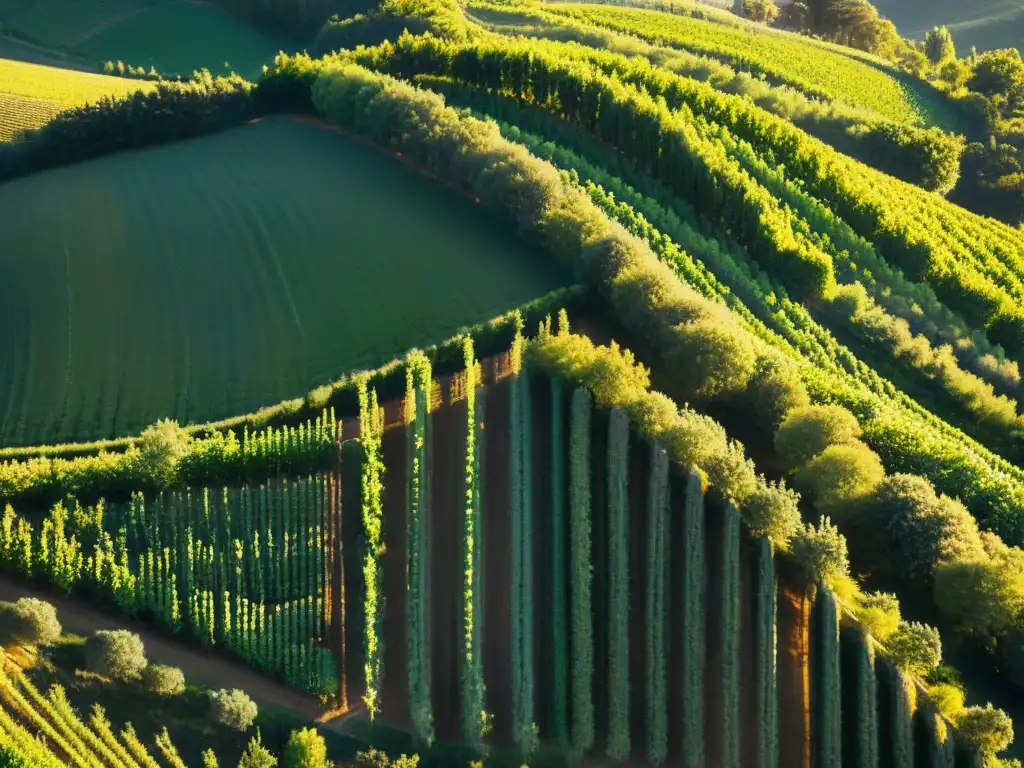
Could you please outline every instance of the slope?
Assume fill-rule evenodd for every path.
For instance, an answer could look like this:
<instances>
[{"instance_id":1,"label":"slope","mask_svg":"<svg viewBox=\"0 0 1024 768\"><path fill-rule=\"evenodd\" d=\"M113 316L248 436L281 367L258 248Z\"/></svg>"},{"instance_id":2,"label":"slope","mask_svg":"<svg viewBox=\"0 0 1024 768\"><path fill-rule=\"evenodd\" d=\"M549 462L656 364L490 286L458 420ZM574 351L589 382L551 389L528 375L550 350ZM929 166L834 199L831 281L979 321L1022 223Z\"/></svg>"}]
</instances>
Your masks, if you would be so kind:
<instances>
[{"instance_id":1,"label":"slope","mask_svg":"<svg viewBox=\"0 0 1024 768\"><path fill-rule=\"evenodd\" d=\"M83 164L0 185L0 205L9 217L12 247L3 250L0 313L5 329L0 356L18 363L7 370L0 388L0 439L5 443L34 443L126 434L163 416L198 422L244 412L300 393L353 367L378 364L413 345L441 341L462 326L479 322L550 291L563 277L531 260L529 249L512 237L494 237L507 229L475 210L471 202L415 174L396 161L320 128L280 118L212 137Z\"/></svg>"},{"instance_id":2,"label":"slope","mask_svg":"<svg viewBox=\"0 0 1024 768\"><path fill-rule=\"evenodd\" d=\"M972 45L980 51L991 49L1024 46L1024 9L1018 0L973 0L969 3L956 0L937 0L933 2L920 2L916 0L876 0L874 4L882 14L894 22L902 34L917 39L923 39L925 33L935 26L945 25L949 28L957 45L958 56L968 55Z\"/></svg>"},{"instance_id":3,"label":"slope","mask_svg":"<svg viewBox=\"0 0 1024 768\"><path fill-rule=\"evenodd\" d=\"M63 109L97 101L106 96L118 96L153 87L149 83L0 58L0 141L11 141L18 132L39 127Z\"/></svg>"}]
</instances>

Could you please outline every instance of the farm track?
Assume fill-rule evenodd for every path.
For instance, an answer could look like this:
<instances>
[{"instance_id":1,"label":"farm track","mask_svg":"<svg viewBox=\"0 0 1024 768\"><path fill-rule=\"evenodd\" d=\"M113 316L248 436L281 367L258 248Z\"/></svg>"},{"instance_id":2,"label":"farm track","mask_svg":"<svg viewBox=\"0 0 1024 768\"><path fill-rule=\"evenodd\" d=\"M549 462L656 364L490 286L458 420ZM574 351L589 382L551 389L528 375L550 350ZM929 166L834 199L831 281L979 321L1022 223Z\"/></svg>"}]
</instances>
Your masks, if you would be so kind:
<instances>
[{"instance_id":1,"label":"farm track","mask_svg":"<svg viewBox=\"0 0 1024 768\"><path fill-rule=\"evenodd\" d=\"M240 662L221 655L191 648L171 640L143 623L115 617L77 601L34 590L0 577L0 600L12 601L25 597L41 598L55 606L62 626L66 632L86 636L97 630L128 629L139 634L143 641L149 661L181 668L187 680L212 688L241 688L258 703L289 711L309 721L318 720L324 714L317 700L266 678ZM325 721L322 726L340 732L345 732L342 719Z\"/></svg>"}]
</instances>

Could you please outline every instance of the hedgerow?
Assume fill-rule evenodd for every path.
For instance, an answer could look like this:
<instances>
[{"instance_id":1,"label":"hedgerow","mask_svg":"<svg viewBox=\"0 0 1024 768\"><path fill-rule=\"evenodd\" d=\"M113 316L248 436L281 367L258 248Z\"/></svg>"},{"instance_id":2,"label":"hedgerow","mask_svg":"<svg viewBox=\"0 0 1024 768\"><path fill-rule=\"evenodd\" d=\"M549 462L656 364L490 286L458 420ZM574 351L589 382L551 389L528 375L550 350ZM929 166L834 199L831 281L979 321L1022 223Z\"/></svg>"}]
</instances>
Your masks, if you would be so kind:
<instances>
[{"instance_id":1,"label":"hedgerow","mask_svg":"<svg viewBox=\"0 0 1024 768\"><path fill-rule=\"evenodd\" d=\"M628 757L630 749L629 716L630 689L629 668L629 615L630 611L629 586L629 513L627 492L629 439L629 417L622 408L612 408L608 419L607 466L608 519L607 528L608 554L607 570L609 607L607 616L608 660L607 698L608 704L606 753L612 760L621 761Z\"/></svg>"},{"instance_id":2,"label":"hedgerow","mask_svg":"<svg viewBox=\"0 0 1024 768\"><path fill-rule=\"evenodd\" d=\"M667 590L669 506L669 458L667 452L659 446L653 444L650 451L651 461L647 495L647 529L644 620L645 624L645 703L646 755L649 762L655 766L663 763L668 755L668 663L666 637Z\"/></svg>"},{"instance_id":3,"label":"hedgerow","mask_svg":"<svg viewBox=\"0 0 1024 768\"><path fill-rule=\"evenodd\" d=\"M594 673L594 641L592 615L592 535L590 518L591 496L590 455L592 420L592 396L586 387L576 387L573 392L570 411L569 460L569 514L571 629L570 638L571 677L570 681L571 745L574 751L581 754L592 747L595 739L594 706L591 687Z\"/></svg>"}]
</instances>

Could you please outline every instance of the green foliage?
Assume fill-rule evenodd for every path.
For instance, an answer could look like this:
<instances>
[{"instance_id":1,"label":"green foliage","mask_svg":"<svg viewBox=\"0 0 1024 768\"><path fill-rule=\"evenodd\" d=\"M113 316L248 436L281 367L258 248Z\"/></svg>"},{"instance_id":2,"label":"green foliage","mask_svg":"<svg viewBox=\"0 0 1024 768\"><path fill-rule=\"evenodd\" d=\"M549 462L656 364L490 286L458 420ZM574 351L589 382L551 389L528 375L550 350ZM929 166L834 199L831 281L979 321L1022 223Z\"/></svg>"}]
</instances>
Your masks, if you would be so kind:
<instances>
[{"instance_id":1,"label":"green foliage","mask_svg":"<svg viewBox=\"0 0 1024 768\"><path fill-rule=\"evenodd\" d=\"M847 409L833 405L816 405L802 407L788 412L775 437L775 450L789 468L798 469L833 445L844 445L854 443L863 431L856 419Z\"/></svg>"},{"instance_id":2,"label":"green foliage","mask_svg":"<svg viewBox=\"0 0 1024 768\"><path fill-rule=\"evenodd\" d=\"M463 591L463 650L460 656L462 736L465 742L476 745L481 742L488 717L485 708L482 653L483 634L481 627L483 616L482 570L481 553L483 548L482 529L482 489L481 462L483 442L478 425L483 422L483 390L478 388L477 364L471 339L467 338L464 347L466 406L466 428L464 470ZM529 581L524 581L523 590L529 590ZM530 454L524 442L524 453L527 458ZM529 534L525 533L525 542L531 541ZM529 429L525 424L524 441ZM525 633L527 638L531 635L526 628ZM524 487L529 475L523 479ZM532 664L528 671L532 676Z\"/></svg>"},{"instance_id":3,"label":"green foliage","mask_svg":"<svg viewBox=\"0 0 1024 768\"><path fill-rule=\"evenodd\" d=\"M957 729L957 739L966 746L979 749L984 757L993 757L1012 743L1014 734L1012 722L1006 713L988 703L985 707L975 706L965 708L956 721Z\"/></svg>"},{"instance_id":4,"label":"green foliage","mask_svg":"<svg viewBox=\"0 0 1024 768\"><path fill-rule=\"evenodd\" d=\"M137 461L139 474L157 487L168 487L176 484L178 467L181 460L188 452L190 436L186 430L170 419L164 419L145 429L140 435L137 445L139 450Z\"/></svg>"},{"instance_id":5,"label":"green foliage","mask_svg":"<svg viewBox=\"0 0 1024 768\"><path fill-rule=\"evenodd\" d=\"M529 374L524 368L510 383L510 500L512 572L511 576L512 664L513 737L522 755L528 758L538 747L537 727L534 721L534 701L535 697L533 623L534 602L533 585L533 560L532 403Z\"/></svg>"},{"instance_id":6,"label":"green foliage","mask_svg":"<svg viewBox=\"0 0 1024 768\"><path fill-rule=\"evenodd\" d=\"M845 538L827 517L822 517L818 525L808 524L795 535L791 543L791 554L796 563L800 565L811 582L820 581L830 585L849 574L849 563Z\"/></svg>"},{"instance_id":7,"label":"green foliage","mask_svg":"<svg viewBox=\"0 0 1024 768\"><path fill-rule=\"evenodd\" d=\"M381 441L384 425L383 411L378 405L376 391L368 392L364 385L359 391L360 409L360 442L364 457L361 476L362 525L366 543L363 564L364 604L364 669L365 685L364 702L372 719L380 709L380 687L383 671L383 640L382 633L384 612L380 558L383 552L383 464Z\"/></svg>"},{"instance_id":8,"label":"green foliage","mask_svg":"<svg viewBox=\"0 0 1024 768\"><path fill-rule=\"evenodd\" d=\"M875 668L878 684L879 710L879 765L893 766L893 768L912 768L914 764L913 715L915 699L915 690L911 680L903 675L888 659L878 659Z\"/></svg>"},{"instance_id":9,"label":"green foliage","mask_svg":"<svg viewBox=\"0 0 1024 768\"><path fill-rule=\"evenodd\" d=\"M53 605L35 598L21 598L13 603L0 602L0 645L51 646L61 637L62 629Z\"/></svg>"},{"instance_id":10,"label":"green foliage","mask_svg":"<svg viewBox=\"0 0 1024 768\"><path fill-rule=\"evenodd\" d=\"M876 768L879 764L878 708L874 653L870 635L855 626L843 626L840 631L840 643L842 722L842 764L848 768Z\"/></svg>"},{"instance_id":11,"label":"green foliage","mask_svg":"<svg viewBox=\"0 0 1024 768\"><path fill-rule=\"evenodd\" d=\"M669 506L669 461L667 452L659 446L652 444L647 496L647 532L644 604L645 644L645 706L646 754L649 764L657 766L664 762L668 754L669 737L668 718L668 664L666 640L666 625L668 605L667 585L669 562L668 550Z\"/></svg>"},{"instance_id":12,"label":"green foliage","mask_svg":"<svg viewBox=\"0 0 1024 768\"><path fill-rule=\"evenodd\" d=\"M62 112L44 126L27 134L27 140L0 154L0 179L8 179L28 173L93 158L123 149L187 138L238 125L255 115L250 97L251 84L237 76L212 78L204 69L188 82L159 82L153 90L141 91L119 98L106 97L95 103Z\"/></svg>"},{"instance_id":13,"label":"green foliage","mask_svg":"<svg viewBox=\"0 0 1024 768\"><path fill-rule=\"evenodd\" d=\"M408 756L404 754L393 761L385 752L374 749L358 753L351 768L416 768L419 764L419 755Z\"/></svg>"},{"instance_id":14,"label":"green foliage","mask_svg":"<svg viewBox=\"0 0 1024 768\"><path fill-rule=\"evenodd\" d=\"M428 447L430 423L430 392L432 385L432 368L426 356L413 358L407 369L406 403L407 413L407 448L409 461L408 514L408 598L406 618L408 625L408 666L410 701L409 705L416 737L426 744L433 742L433 717L430 690L428 587L430 496L428 462Z\"/></svg>"},{"instance_id":15,"label":"green foliage","mask_svg":"<svg viewBox=\"0 0 1024 768\"><path fill-rule=\"evenodd\" d=\"M704 499L700 477L691 472L687 482L682 524L683 533L682 552L682 626L680 635L683 647L680 653L682 661L682 757L684 768L703 768L705 759L704 716L704 682L706 618L704 605L706 586L704 574Z\"/></svg>"},{"instance_id":16,"label":"green foliage","mask_svg":"<svg viewBox=\"0 0 1024 768\"><path fill-rule=\"evenodd\" d=\"M751 494L745 499L743 507L743 518L749 531L756 536L763 536L775 542L787 542L796 533L800 526L799 495L779 481L759 484Z\"/></svg>"},{"instance_id":17,"label":"green foliage","mask_svg":"<svg viewBox=\"0 0 1024 768\"><path fill-rule=\"evenodd\" d=\"M592 615L592 581L591 480L590 452L591 440L592 396L587 388L579 387L573 390L570 414L569 456L569 517L571 634L570 643L571 677L570 684L571 744L574 751L581 754L592 747L595 739L594 707L591 687L594 673L594 631Z\"/></svg>"},{"instance_id":18,"label":"green foliage","mask_svg":"<svg viewBox=\"0 0 1024 768\"><path fill-rule=\"evenodd\" d=\"M214 722L237 731L247 731L253 724L258 714L258 708L255 702L243 691L239 689L222 689L209 692L211 718Z\"/></svg>"},{"instance_id":19,"label":"green foliage","mask_svg":"<svg viewBox=\"0 0 1024 768\"><path fill-rule=\"evenodd\" d=\"M262 744L261 736L258 732L250 741L239 760L238 768L276 768L278 761L276 757Z\"/></svg>"},{"instance_id":20,"label":"green foliage","mask_svg":"<svg viewBox=\"0 0 1024 768\"><path fill-rule=\"evenodd\" d=\"M942 653L941 641L938 630L931 626L915 622L902 621L895 633L890 636L885 644L887 654L900 670L916 677L923 677L941 663Z\"/></svg>"},{"instance_id":21,"label":"green foliage","mask_svg":"<svg viewBox=\"0 0 1024 768\"><path fill-rule=\"evenodd\" d=\"M559 378L551 377L550 388L552 415L550 430L551 442L551 535L552 570L551 581L551 613L548 619L551 629L551 654L552 706L551 727L553 742L566 747L569 742L569 728L568 717L570 668L569 657L570 637L568 632L570 612L568 603L567 574L567 532L569 480L566 464L568 441L566 435L565 387Z\"/></svg>"},{"instance_id":22,"label":"green foliage","mask_svg":"<svg viewBox=\"0 0 1024 768\"><path fill-rule=\"evenodd\" d=\"M952 722L956 722L956 720L965 707L965 693L962 687L948 683L941 683L928 686L928 694L940 714Z\"/></svg>"},{"instance_id":23,"label":"green foliage","mask_svg":"<svg viewBox=\"0 0 1024 768\"><path fill-rule=\"evenodd\" d=\"M282 768L325 768L329 766L326 743L323 737L313 728L306 728L299 730L292 730L282 756Z\"/></svg>"},{"instance_id":24,"label":"green foliage","mask_svg":"<svg viewBox=\"0 0 1024 768\"><path fill-rule=\"evenodd\" d=\"M203 761L203 768L219 768L219 762L214 751L208 748L202 752Z\"/></svg>"},{"instance_id":25,"label":"green foliage","mask_svg":"<svg viewBox=\"0 0 1024 768\"><path fill-rule=\"evenodd\" d=\"M780 10L773 0L741 0L740 5L740 10L742 16L756 22L770 24L775 21L779 14Z\"/></svg>"},{"instance_id":26,"label":"green foliage","mask_svg":"<svg viewBox=\"0 0 1024 768\"><path fill-rule=\"evenodd\" d=\"M946 26L934 28L925 34L924 43L925 52L932 64L938 67L947 61L956 58L956 50L952 36Z\"/></svg>"},{"instance_id":27,"label":"green foliage","mask_svg":"<svg viewBox=\"0 0 1024 768\"><path fill-rule=\"evenodd\" d=\"M610 412L608 424L607 461L608 497L608 595L609 605L607 617L608 659L608 687L607 754L612 760L621 761L628 757L630 749L629 716L630 687L629 670L629 518L628 488L629 422L626 411L616 408Z\"/></svg>"},{"instance_id":28,"label":"green foliage","mask_svg":"<svg viewBox=\"0 0 1024 768\"><path fill-rule=\"evenodd\" d=\"M1001 635L1019 623L1024 614L1024 574L1020 551L992 545L986 547L991 557L983 559L943 562L935 571L933 593L937 607L962 631L982 638ZM983 533L983 541L987 544L992 541L989 535Z\"/></svg>"},{"instance_id":29,"label":"green foliage","mask_svg":"<svg viewBox=\"0 0 1024 768\"><path fill-rule=\"evenodd\" d=\"M185 678L183 673L179 668L155 664L148 664L141 673L142 686L148 691L163 696L172 696L182 694L185 689Z\"/></svg>"},{"instance_id":30,"label":"green foliage","mask_svg":"<svg viewBox=\"0 0 1024 768\"><path fill-rule=\"evenodd\" d=\"M763 537L757 543L757 556L754 603L755 619L755 653L754 664L755 686L755 703L757 714L756 738L757 742L757 768L776 768L779 763L780 746L778 735L779 704L778 699L778 676L776 655L778 649L777 626L777 587L774 556L770 540Z\"/></svg>"},{"instance_id":31,"label":"green foliage","mask_svg":"<svg viewBox=\"0 0 1024 768\"><path fill-rule=\"evenodd\" d=\"M878 642L884 645L887 641L901 626L900 606L896 596L890 593L876 592L866 594L861 598L857 613L857 620L867 633Z\"/></svg>"},{"instance_id":32,"label":"green foliage","mask_svg":"<svg viewBox=\"0 0 1024 768\"><path fill-rule=\"evenodd\" d=\"M841 665L839 641L839 610L831 590L823 587L817 590L811 618L811 665L812 741L814 745L815 765L824 768L840 765L842 760Z\"/></svg>"},{"instance_id":33,"label":"green foliage","mask_svg":"<svg viewBox=\"0 0 1024 768\"><path fill-rule=\"evenodd\" d=\"M692 395L702 399L711 399L737 393L745 389L754 371L755 354L748 340L733 333L728 323L708 318L678 326L675 342L666 356L666 364L678 370L686 369L692 371L692 380L688 377L683 381L692 381Z\"/></svg>"},{"instance_id":34,"label":"green foliage","mask_svg":"<svg viewBox=\"0 0 1024 768\"><path fill-rule=\"evenodd\" d=\"M729 503L721 517L721 569L720 577L721 603L714 611L719 627L722 658L721 672L722 710L720 717L722 738L721 743L722 752L721 765L725 768L740 768L741 762L741 658L740 635L741 612L740 581L740 517L734 506Z\"/></svg>"},{"instance_id":35,"label":"green foliage","mask_svg":"<svg viewBox=\"0 0 1024 768\"><path fill-rule=\"evenodd\" d=\"M126 681L139 678L147 664L143 642L139 636L126 630L97 630L87 640L84 647L86 662L89 670L116 680Z\"/></svg>"},{"instance_id":36,"label":"green foliage","mask_svg":"<svg viewBox=\"0 0 1024 768\"><path fill-rule=\"evenodd\" d=\"M974 60L972 73L966 84L968 90L989 96L1004 95L1008 94L1012 88L1024 82L1024 62L1016 49L1010 48L984 52Z\"/></svg>"},{"instance_id":37,"label":"green foliage","mask_svg":"<svg viewBox=\"0 0 1024 768\"><path fill-rule=\"evenodd\" d=\"M885 477L884 467L877 454L859 441L851 444L832 445L807 463L798 471L794 478L796 488L810 497L819 509L833 511L842 504L867 497Z\"/></svg>"}]
</instances>

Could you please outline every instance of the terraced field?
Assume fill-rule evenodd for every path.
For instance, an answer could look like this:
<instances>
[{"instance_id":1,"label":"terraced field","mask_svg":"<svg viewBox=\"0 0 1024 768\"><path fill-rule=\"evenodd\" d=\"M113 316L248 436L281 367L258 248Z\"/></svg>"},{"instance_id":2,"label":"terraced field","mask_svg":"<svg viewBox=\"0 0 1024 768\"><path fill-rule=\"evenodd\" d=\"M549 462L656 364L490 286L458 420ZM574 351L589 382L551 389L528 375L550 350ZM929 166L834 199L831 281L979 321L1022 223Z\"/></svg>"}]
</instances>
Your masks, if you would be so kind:
<instances>
[{"instance_id":1,"label":"terraced field","mask_svg":"<svg viewBox=\"0 0 1024 768\"><path fill-rule=\"evenodd\" d=\"M104 96L129 94L141 88L153 88L150 83L34 64L0 58L0 141L10 141L19 132L42 125L63 109L98 100Z\"/></svg>"},{"instance_id":2,"label":"terraced field","mask_svg":"<svg viewBox=\"0 0 1024 768\"><path fill-rule=\"evenodd\" d=\"M870 110L894 120L918 123L948 124L950 118L939 96L922 83L913 88L891 68L837 52L822 46L808 45L804 38L785 34L769 34L743 26L726 25L678 14L668 14L646 9L556 2L545 7L553 13L565 15L660 44L664 44L721 60L740 70L763 76L774 82L790 85L808 94Z\"/></svg>"},{"instance_id":3,"label":"terraced field","mask_svg":"<svg viewBox=\"0 0 1024 768\"><path fill-rule=\"evenodd\" d=\"M131 432L162 415L192 421L228 416L293 396L353 368L378 364L413 346L442 340L464 325L479 322L548 292L562 281L513 236L495 237L495 222L468 201L388 157L319 127L284 119L273 119L203 139L84 163L0 186L0 207L10 225L0 263L0 359L14 362L0 374L0 442L5 444L93 438Z\"/></svg>"}]
</instances>

